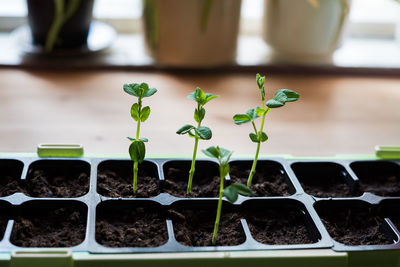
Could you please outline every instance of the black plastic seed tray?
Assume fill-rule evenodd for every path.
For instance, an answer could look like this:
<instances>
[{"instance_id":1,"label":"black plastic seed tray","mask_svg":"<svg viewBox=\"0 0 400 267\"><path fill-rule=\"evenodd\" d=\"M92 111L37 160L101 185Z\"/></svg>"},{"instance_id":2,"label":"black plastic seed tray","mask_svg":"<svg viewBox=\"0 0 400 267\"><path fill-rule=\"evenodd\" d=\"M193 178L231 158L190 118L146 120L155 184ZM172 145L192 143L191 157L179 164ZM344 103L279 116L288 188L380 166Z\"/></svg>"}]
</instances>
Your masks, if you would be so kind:
<instances>
[{"instance_id":1,"label":"black plastic seed tray","mask_svg":"<svg viewBox=\"0 0 400 267\"><path fill-rule=\"evenodd\" d=\"M300 194L308 195L314 201L313 206L331 237L333 242L333 250L338 251L354 251L399 249L400 228L398 212L400 205L400 168L399 161L375 160L340 160L336 161L291 161L291 168L301 186Z\"/></svg>"},{"instance_id":2,"label":"black plastic seed tray","mask_svg":"<svg viewBox=\"0 0 400 267\"><path fill-rule=\"evenodd\" d=\"M205 234L198 231L203 226L211 225L211 230L203 230L211 235L217 203L217 191L201 192L201 188L218 181L218 166L216 162L205 160L197 160L192 198L187 198L184 194L185 188L176 189L185 182L190 161L182 159L148 159L140 167L138 184L145 178L146 183L136 198L130 195L130 181L132 174L132 162L126 159L86 158L77 159L59 158L14 157L0 160L0 252L8 252L22 248L34 248L67 247L74 251L87 251L93 253L135 253L160 252L227 251L332 248L337 251L390 250L399 248L400 208L400 161L365 161L349 160L317 161L276 158L263 159L258 162L257 169L258 177L254 178L253 187L254 197L241 197L234 205L224 201L220 226L219 243L215 246L197 240ZM251 167L251 160L231 160L232 172L225 183L238 182L245 171ZM233 229L224 229L225 225L234 225ZM117 184L120 177L127 183ZM184 220L189 215L196 219ZM230 244L225 239L234 238ZM114 179L115 183L108 183Z\"/></svg>"}]
</instances>

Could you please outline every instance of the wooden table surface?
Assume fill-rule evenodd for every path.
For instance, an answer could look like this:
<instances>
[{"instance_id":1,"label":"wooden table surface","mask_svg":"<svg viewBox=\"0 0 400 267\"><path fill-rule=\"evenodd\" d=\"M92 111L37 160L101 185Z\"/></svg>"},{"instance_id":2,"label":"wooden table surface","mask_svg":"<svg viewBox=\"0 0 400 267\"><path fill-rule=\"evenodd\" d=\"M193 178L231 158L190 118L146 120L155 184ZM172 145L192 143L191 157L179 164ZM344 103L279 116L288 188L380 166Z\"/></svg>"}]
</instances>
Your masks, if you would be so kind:
<instances>
[{"instance_id":1,"label":"wooden table surface","mask_svg":"<svg viewBox=\"0 0 400 267\"><path fill-rule=\"evenodd\" d=\"M238 126L232 123L232 116L237 113L243 113L248 109L260 105L259 96L254 74L245 73L187 74L159 72L99 71L32 71L0 68L0 152L34 152L38 143L46 142L59 143L82 143L88 153L127 153L129 142L125 136L135 136L136 123L130 118L130 107L135 99L122 91L123 83L146 82L158 89L158 94L144 100L144 105L150 105L152 110L149 120L142 124L141 136L149 138L147 154L191 154L194 141L186 136L178 136L175 132L182 124L193 123L194 102L185 97L197 87L220 96L206 105L207 114L203 123L214 131L212 141L200 141L200 150L216 144L234 151L236 155L254 153L256 145L249 140L250 125ZM282 88L292 89L300 93L301 97L299 101L271 111L267 117L265 130L270 139L261 148L261 154L289 154L301 156L328 156L338 154L371 154L376 144L400 144L400 78L343 76L281 75L274 74L267 77L267 94L270 98L275 90Z\"/></svg>"}]
</instances>

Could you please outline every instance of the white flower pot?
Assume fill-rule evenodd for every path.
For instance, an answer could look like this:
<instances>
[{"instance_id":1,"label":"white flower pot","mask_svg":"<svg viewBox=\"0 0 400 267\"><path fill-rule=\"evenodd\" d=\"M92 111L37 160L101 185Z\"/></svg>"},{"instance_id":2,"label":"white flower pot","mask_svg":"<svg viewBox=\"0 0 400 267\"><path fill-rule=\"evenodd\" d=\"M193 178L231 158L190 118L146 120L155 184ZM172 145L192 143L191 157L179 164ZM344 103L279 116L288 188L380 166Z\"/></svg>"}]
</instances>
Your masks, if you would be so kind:
<instances>
[{"instance_id":1,"label":"white flower pot","mask_svg":"<svg viewBox=\"0 0 400 267\"><path fill-rule=\"evenodd\" d=\"M339 45L348 16L351 0L315 0L311 1L305 0L265 0L264 25L264 39L275 53L287 58L298 59L305 59L310 56L323 57L329 57Z\"/></svg>"},{"instance_id":2,"label":"white flower pot","mask_svg":"<svg viewBox=\"0 0 400 267\"><path fill-rule=\"evenodd\" d=\"M144 10L144 24L146 45L150 54L158 65L186 67L207 67L226 64L233 62L236 56L237 40L239 24L241 0L143 0ZM210 5L209 12L206 11L206 6L208 2Z\"/></svg>"}]
</instances>

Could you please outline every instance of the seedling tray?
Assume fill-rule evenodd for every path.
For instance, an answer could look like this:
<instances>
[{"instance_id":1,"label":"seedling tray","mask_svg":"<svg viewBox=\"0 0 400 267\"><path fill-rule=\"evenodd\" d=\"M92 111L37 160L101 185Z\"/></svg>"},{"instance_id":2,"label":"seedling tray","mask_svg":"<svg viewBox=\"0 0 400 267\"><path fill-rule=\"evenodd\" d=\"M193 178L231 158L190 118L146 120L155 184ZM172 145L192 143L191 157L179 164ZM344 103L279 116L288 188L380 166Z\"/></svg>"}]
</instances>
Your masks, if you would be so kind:
<instances>
[{"instance_id":1,"label":"seedling tray","mask_svg":"<svg viewBox=\"0 0 400 267\"><path fill-rule=\"evenodd\" d=\"M318 264L342 266L357 264L368 259L369 264L386 262L395 265L400 255L400 216L398 212L400 205L400 160L379 160L373 156L326 159L298 159L287 157L262 157L258 164L259 168L279 177L284 191L263 196L262 184L255 190L257 195L250 197L240 196L235 204L223 202L222 217L232 215L228 224L237 224L239 240L233 244L220 243L216 246L206 245L188 245L183 236L196 230L186 222L181 222L181 215L198 214L200 223L207 216L212 223L218 198L211 193L199 193L198 197L188 198L172 192L168 181L175 172L168 169L187 165L190 159L156 157L147 159L142 168L146 176L156 177L156 189L152 188L150 197L113 196L112 188L99 188L98 177L105 168L123 176L130 176L132 162L127 158L107 155L103 157L95 156L76 158L41 158L31 154L2 154L0 158L0 179L14 179L17 185L12 193L4 193L0 186L0 265L12 258L17 262L22 258L32 258L29 253L58 251L59 257L78 262L104 261L126 263L141 261L158 263L155 258L173 260L174 264L205 257L219 265L221 259L230 258L224 262L238 265L242 259L249 258L262 264L274 262L280 266L294 263L307 266ZM40 171L57 176L60 170L67 173L68 179L77 179L69 184L62 184L63 189L59 191L52 189L37 191L31 183L34 177L41 176ZM140 235L132 224L134 217L144 221L146 227L156 222L161 223L159 227L147 228L143 231L159 239L156 243L135 240L125 241L134 245L121 244L112 238L119 235L123 238ZM24 229L28 227L40 230L35 219L59 217L54 231L60 234L54 239L41 232L26 233ZM251 164L251 158L231 159L231 168L244 168ZM215 161L200 159L197 163L210 173L219 166ZM52 245L39 246L30 238L38 234ZM121 224L123 229L114 229L111 233L101 227L109 223L112 229ZM69 190L68 186L74 183L80 185L81 190ZM73 231L65 232L64 225L73 223ZM70 236L76 237L72 244L62 242ZM349 239L346 232L356 230L355 236ZM220 238L224 238L222 221ZM235 174L226 181L235 180ZM202 173L201 168L196 168L197 172ZM47 261L51 254L46 254Z\"/></svg>"}]
</instances>

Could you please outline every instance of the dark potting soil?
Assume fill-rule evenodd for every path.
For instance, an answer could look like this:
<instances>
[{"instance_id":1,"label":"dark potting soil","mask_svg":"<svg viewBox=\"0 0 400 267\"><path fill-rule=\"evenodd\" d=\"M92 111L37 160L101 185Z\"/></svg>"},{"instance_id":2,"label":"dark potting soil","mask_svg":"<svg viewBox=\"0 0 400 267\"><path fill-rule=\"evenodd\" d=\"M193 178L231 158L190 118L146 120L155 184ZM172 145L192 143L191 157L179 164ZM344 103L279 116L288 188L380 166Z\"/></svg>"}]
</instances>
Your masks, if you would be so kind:
<instances>
[{"instance_id":1,"label":"dark potting soil","mask_svg":"<svg viewBox=\"0 0 400 267\"><path fill-rule=\"evenodd\" d=\"M41 210L33 211L32 209L28 215L20 216L16 216L11 238L11 242L16 245L22 247L69 247L78 245L84 241L86 228L86 213L69 207L67 208L61 208L45 211Z\"/></svg>"},{"instance_id":2,"label":"dark potting soil","mask_svg":"<svg viewBox=\"0 0 400 267\"><path fill-rule=\"evenodd\" d=\"M172 195L179 197L217 197L219 193L220 179L217 173L211 168L203 168L196 165L196 170L195 174L193 178L191 191L190 195L186 194L189 175L190 165L189 163L182 165L181 169L176 166L169 166L164 170L165 176L163 191Z\"/></svg>"},{"instance_id":3,"label":"dark potting soil","mask_svg":"<svg viewBox=\"0 0 400 267\"><path fill-rule=\"evenodd\" d=\"M178 242L187 246L212 246L212 238L216 216L216 211L191 209L169 209L169 214L172 219L173 223L175 237ZM225 212L223 207L218 231L216 246L231 246L238 245L245 242L245 235L238 214L229 212Z\"/></svg>"},{"instance_id":4,"label":"dark potting soil","mask_svg":"<svg viewBox=\"0 0 400 267\"><path fill-rule=\"evenodd\" d=\"M255 197L268 196L288 196L292 194L285 175L281 173L281 169L274 165L264 164L262 162L258 162L255 175L253 176L251 188L253 193ZM232 162L230 168L230 176L232 183L238 183L247 184L247 179L249 175L251 168L252 161L247 164Z\"/></svg>"},{"instance_id":5,"label":"dark potting soil","mask_svg":"<svg viewBox=\"0 0 400 267\"><path fill-rule=\"evenodd\" d=\"M27 179L25 186L23 188L25 192L29 195L33 197L55 197L59 198L62 197L66 198L77 197L81 196L85 194L89 191L89 178L88 173L84 172L76 173L68 173L50 171L37 169L32 172Z\"/></svg>"},{"instance_id":6,"label":"dark potting soil","mask_svg":"<svg viewBox=\"0 0 400 267\"><path fill-rule=\"evenodd\" d=\"M18 192L24 192L24 191L19 182L19 176L17 180L17 178L7 175L1 176L0 174L0 197L3 197L11 195Z\"/></svg>"},{"instance_id":7,"label":"dark potting soil","mask_svg":"<svg viewBox=\"0 0 400 267\"><path fill-rule=\"evenodd\" d=\"M386 162L356 162L351 164L351 167L356 174L359 179L359 183L360 189L364 192L370 192L380 196L400 196L400 168L397 164L390 162Z\"/></svg>"},{"instance_id":8,"label":"dark potting soil","mask_svg":"<svg viewBox=\"0 0 400 267\"><path fill-rule=\"evenodd\" d=\"M360 191L354 188L354 191L346 181L346 176L348 174L344 167L336 163L324 162L298 162L300 163L295 163L291 166L294 172L301 184L305 192L316 197L349 197L362 195Z\"/></svg>"},{"instance_id":9,"label":"dark potting soil","mask_svg":"<svg viewBox=\"0 0 400 267\"><path fill-rule=\"evenodd\" d=\"M319 214L327 230L333 239L343 244L352 246L357 245L377 245L392 244L394 240L392 240L380 230L380 226L384 223L382 219L372 213L371 209L367 208L329 208L319 212Z\"/></svg>"},{"instance_id":10,"label":"dark potting soil","mask_svg":"<svg viewBox=\"0 0 400 267\"><path fill-rule=\"evenodd\" d=\"M384 218L388 218L394 225L397 229L399 232L400 230L400 213L399 215L400 204L398 200L385 200L380 202L379 207L379 213L380 217Z\"/></svg>"},{"instance_id":11,"label":"dark potting soil","mask_svg":"<svg viewBox=\"0 0 400 267\"><path fill-rule=\"evenodd\" d=\"M249 211L244 213L246 219L251 233L254 239L261 243L271 245L307 244L314 243L317 241L311 240L305 221L304 216L300 210L288 209L282 208L276 209L278 208L268 209L262 208L262 211Z\"/></svg>"},{"instance_id":12,"label":"dark potting soil","mask_svg":"<svg viewBox=\"0 0 400 267\"><path fill-rule=\"evenodd\" d=\"M305 184L301 183L302 186L305 192L316 197L322 197L320 198L330 197L334 198L343 197L351 197L355 195L347 184L335 184L329 181L328 182L329 178L328 179L324 179L321 183L315 184Z\"/></svg>"},{"instance_id":13,"label":"dark potting soil","mask_svg":"<svg viewBox=\"0 0 400 267\"><path fill-rule=\"evenodd\" d=\"M161 214L154 211L154 209L140 207L123 209L116 207L112 211L108 210L100 211L96 223L96 241L101 244L108 247L156 247L165 244L168 239L165 217Z\"/></svg>"},{"instance_id":14,"label":"dark potting soil","mask_svg":"<svg viewBox=\"0 0 400 267\"><path fill-rule=\"evenodd\" d=\"M97 192L103 196L116 198L121 197L125 198L142 197L144 198L156 196L160 193L159 186L159 178L154 177L145 170L139 167L138 177L137 184L137 190L135 196L133 193L133 179L132 172L128 173L120 173L113 170L107 169L102 169L98 171L97 184Z\"/></svg>"},{"instance_id":15,"label":"dark potting soil","mask_svg":"<svg viewBox=\"0 0 400 267\"><path fill-rule=\"evenodd\" d=\"M0 197L3 197L11 195L17 192L22 192L21 186L19 181L20 181L23 168L23 163L17 160L0 159Z\"/></svg>"},{"instance_id":16,"label":"dark potting soil","mask_svg":"<svg viewBox=\"0 0 400 267\"><path fill-rule=\"evenodd\" d=\"M364 192L370 192L380 196L400 196L400 178L393 175L388 176L376 174L371 174L366 176L359 182L360 188Z\"/></svg>"}]
</instances>

